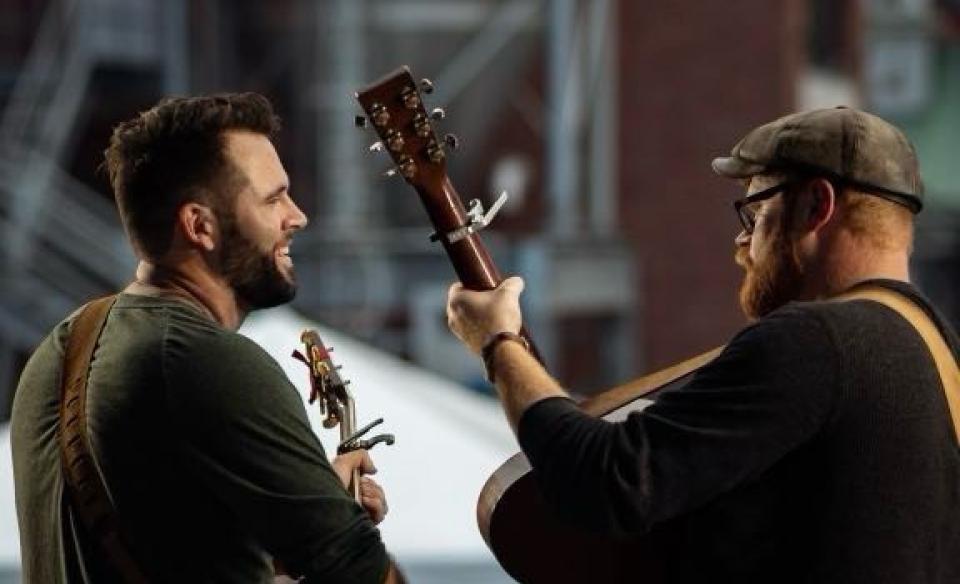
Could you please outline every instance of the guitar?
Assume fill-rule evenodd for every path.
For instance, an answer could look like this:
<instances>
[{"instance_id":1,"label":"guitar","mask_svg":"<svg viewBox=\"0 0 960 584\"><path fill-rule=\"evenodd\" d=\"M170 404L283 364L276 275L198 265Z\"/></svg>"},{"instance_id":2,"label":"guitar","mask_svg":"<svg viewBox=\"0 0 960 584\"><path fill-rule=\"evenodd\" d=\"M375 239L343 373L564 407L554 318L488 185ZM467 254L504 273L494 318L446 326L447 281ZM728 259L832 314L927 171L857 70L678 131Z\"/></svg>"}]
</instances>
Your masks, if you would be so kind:
<instances>
[{"instance_id":1,"label":"guitar","mask_svg":"<svg viewBox=\"0 0 960 584\"><path fill-rule=\"evenodd\" d=\"M537 583L609 582L634 581L641 565L646 583L664 581L656 534L629 540L618 540L581 532L559 521L546 504L522 452L507 460L486 482L480 495L477 508L478 527L487 545L506 572L519 581ZM463 285L472 290L494 289L503 280L477 232L488 225L503 199L485 213L476 200L467 211L446 173L446 148L455 145L454 138L438 139L430 120L441 117L440 110L427 114L421 89L429 93L433 86L428 80L416 81L407 67L402 67L357 92L356 96L366 115L356 117L358 127L372 126L381 140L373 148L387 151L396 165L393 171L403 177L418 193L436 233L430 238L441 243ZM692 373L720 354L718 348L665 370L608 391L580 404L586 413L612 420L624 419L631 411L643 408L658 391L685 382ZM521 331L542 364L528 331Z\"/></svg>"},{"instance_id":2,"label":"guitar","mask_svg":"<svg viewBox=\"0 0 960 584\"><path fill-rule=\"evenodd\" d=\"M580 531L560 521L543 498L530 465L523 453L517 453L494 472L482 488L477 505L477 521L482 536L504 570L519 582L532 583L636 582L641 571L645 583L655 584L667 581L663 559L671 551L660 542L658 530L637 538L619 539ZM614 388L583 401L578 406L587 413L611 421L619 421L651 404L659 392L684 384L695 371L715 358L722 348L716 348L681 363Z\"/></svg>"},{"instance_id":3,"label":"guitar","mask_svg":"<svg viewBox=\"0 0 960 584\"><path fill-rule=\"evenodd\" d=\"M400 175L417 191L435 230L429 239L440 242L450 259L457 276L466 288L474 290L489 290L495 288L504 280L477 232L488 225L505 200L505 195L485 213L478 199L473 201L469 210L465 209L460 197L446 173L447 148L456 148L457 139L451 135L439 140L430 121L442 118L443 112L438 108L427 114L420 89L432 92L432 84L427 80L415 82L408 68L402 67L358 92L356 97L367 115L356 118L358 126L372 125L381 140L371 148L386 150L397 166L388 173ZM519 333L528 341L531 351L542 364L542 359L529 333L523 328Z\"/></svg>"},{"instance_id":4,"label":"guitar","mask_svg":"<svg viewBox=\"0 0 960 584\"><path fill-rule=\"evenodd\" d=\"M354 398L348 388L350 381L342 379L339 373L340 367L334 364L330 355L332 349L325 346L316 331L309 329L302 332L301 341L304 346L304 353L295 350L292 356L307 365L310 371L311 392L308 400L310 404L317 402L325 418L321 424L327 429L340 425L340 443L336 453L341 454L359 449L369 449L382 442L391 446L396 438L391 434L381 434L369 439L361 438L374 427L382 423L383 419L379 418L359 429L356 428L356 415ZM357 502L360 503L360 490L359 471L355 469L347 488Z\"/></svg>"}]
</instances>

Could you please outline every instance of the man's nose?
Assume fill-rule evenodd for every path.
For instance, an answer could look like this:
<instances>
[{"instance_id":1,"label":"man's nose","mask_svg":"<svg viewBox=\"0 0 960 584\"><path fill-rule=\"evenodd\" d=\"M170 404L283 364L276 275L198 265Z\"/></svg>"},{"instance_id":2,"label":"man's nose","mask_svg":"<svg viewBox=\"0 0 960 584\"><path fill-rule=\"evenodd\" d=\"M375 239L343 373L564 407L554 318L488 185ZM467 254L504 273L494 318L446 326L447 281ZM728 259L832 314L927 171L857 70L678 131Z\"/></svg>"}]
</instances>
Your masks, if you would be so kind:
<instances>
[{"instance_id":1,"label":"man's nose","mask_svg":"<svg viewBox=\"0 0 960 584\"><path fill-rule=\"evenodd\" d=\"M288 225L290 229L299 230L304 228L308 224L309 220L295 202L291 198L291 207L292 212L290 217L288 220Z\"/></svg>"}]
</instances>

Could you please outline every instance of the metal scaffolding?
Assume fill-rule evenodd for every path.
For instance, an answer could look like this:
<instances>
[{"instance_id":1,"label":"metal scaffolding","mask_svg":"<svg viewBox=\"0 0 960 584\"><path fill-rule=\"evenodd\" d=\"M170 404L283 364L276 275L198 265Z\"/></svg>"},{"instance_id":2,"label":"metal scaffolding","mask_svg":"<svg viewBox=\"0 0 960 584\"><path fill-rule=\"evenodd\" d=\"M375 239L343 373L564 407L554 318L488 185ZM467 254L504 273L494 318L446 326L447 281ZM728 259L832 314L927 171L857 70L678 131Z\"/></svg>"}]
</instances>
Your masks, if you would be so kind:
<instances>
[{"instance_id":1,"label":"metal scaffolding","mask_svg":"<svg viewBox=\"0 0 960 584\"><path fill-rule=\"evenodd\" d=\"M267 65L280 68L284 59L301 58L309 62L302 99L293 101L301 119L315 120L311 131L312 162L316 196L312 229L302 238L313 250L297 261L311 294L297 301L302 309L337 313L343 302L360 307L345 320L356 334L405 353L416 344L422 360L448 339L418 305L418 294L450 276L444 256L426 241L426 233L411 234L394 224L384 186L378 182L361 134L351 124L355 109L351 93L373 76L399 64L389 46L406 46L402 58L434 63L435 104L467 110L481 105L484 115L460 114L460 132L482 135L495 114L511 107L511 84L530 71L531 59L541 54L547 70L546 114L531 130L543 139L546 229L506 248L494 232L487 238L508 267L527 274L529 287L547 292L529 297L529 314L545 347L552 347L552 314L557 310L590 310L589 282L569 284L562 301L550 297L551 282L585 253L612 258L608 270L626 269L629 258L604 246L615 239L616 113L615 2L611 0L474 0L456 3L439 0L299 0L292 9L300 46L313 47L308 54L282 55ZM0 216L6 249L0 276L4 283L0 306L0 364L10 362L10 352L30 348L51 325L88 297L118 288L131 276L134 260L109 202L64 172L64 160L71 160L94 71L112 65L149 71L166 94L190 93L193 83L220 87L243 73L228 69L240 59L229 50L232 5L216 0L189 5L183 0L51 0L0 123ZM399 312L409 315L407 336L390 337L384 322ZM629 289L616 308L628 316L633 290Z\"/></svg>"}]
</instances>

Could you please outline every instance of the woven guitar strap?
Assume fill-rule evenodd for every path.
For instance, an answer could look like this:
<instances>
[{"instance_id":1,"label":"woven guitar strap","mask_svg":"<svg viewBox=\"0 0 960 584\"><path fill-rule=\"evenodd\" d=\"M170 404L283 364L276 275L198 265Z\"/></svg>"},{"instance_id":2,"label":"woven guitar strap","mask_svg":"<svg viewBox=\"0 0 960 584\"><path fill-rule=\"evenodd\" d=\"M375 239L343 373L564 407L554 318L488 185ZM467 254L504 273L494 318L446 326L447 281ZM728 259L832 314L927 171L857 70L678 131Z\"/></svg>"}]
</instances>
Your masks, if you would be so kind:
<instances>
[{"instance_id":1,"label":"woven guitar strap","mask_svg":"<svg viewBox=\"0 0 960 584\"><path fill-rule=\"evenodd\" d=\"M93 301L82 308L73 321L70 334L66 344L61 392L59 439L65 481L72 505L88 532L98 540L108 561L127 584L146 584L147 580L131 555L130 548L122 534L118 517L91 451L86 420L87 379L95 348L116 295Z\"/></svg>"},{"instance_id":2,"label":"woven guitar strap","mask_svg":"<svg viewBox=\"0 0 960 584\"><path fill-rule=\"evenodd\" d=\"M933 357L942 381L957 440L960 443L960 369L952 352L937 328L925 311L904 295L890 289L877 286L865 286L851 290L835 298L835 300L844 300L865 299L880 303L894 310L913 325L925 342Z\"/></svg>"}]
</instances>

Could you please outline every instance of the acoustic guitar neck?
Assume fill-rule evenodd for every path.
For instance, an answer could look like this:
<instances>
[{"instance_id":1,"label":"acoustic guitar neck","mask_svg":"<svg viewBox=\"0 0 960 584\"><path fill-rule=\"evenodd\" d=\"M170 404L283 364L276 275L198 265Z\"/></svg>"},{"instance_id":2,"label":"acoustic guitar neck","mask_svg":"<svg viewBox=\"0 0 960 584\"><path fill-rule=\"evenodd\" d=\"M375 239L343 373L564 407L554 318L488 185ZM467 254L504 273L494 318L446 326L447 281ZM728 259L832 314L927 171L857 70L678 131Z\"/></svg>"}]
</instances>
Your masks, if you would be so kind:
<instances>
[{"instance_id":1,"label":"acoustic guitar neck","mask_svg":"<svg viewBox=\"0 0 960 584\"><path fill-rule=\"evenodd\" d=\"M499 286L503 279L478 233L487 226L503 200L499 201L485 214L479 201L474 200L469 210L465 208L446 171L447 148L456 148L457 140L450 134L439 140L431 121L444 117L439 107L427 114L421 90L432 92L432 85L428 80L415 81L408 67L402 67L356 93L356 97L367 116L357 116L357 126L372 126L380 139L372 149L387 151L395 165L389 174L398 174L416 190L434 229L432 239L442 245L459 279L466 288L474 290L490 290ZM534 355L543 362L528 332L523 328L520 332L527 340Z\"/></svg>"}]
</instances>

